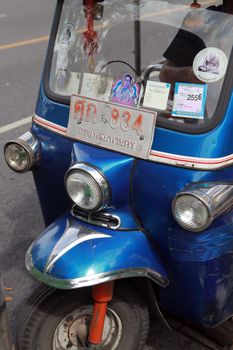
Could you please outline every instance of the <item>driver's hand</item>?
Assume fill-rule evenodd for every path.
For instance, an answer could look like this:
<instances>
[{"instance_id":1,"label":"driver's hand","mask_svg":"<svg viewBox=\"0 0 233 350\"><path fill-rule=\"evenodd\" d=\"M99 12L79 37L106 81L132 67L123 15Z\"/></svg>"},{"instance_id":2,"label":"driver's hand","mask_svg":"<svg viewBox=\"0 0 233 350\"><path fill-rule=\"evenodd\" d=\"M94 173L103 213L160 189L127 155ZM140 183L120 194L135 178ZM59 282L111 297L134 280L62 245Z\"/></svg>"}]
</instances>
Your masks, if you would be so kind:
<instances>
[{"instance_id":1,"label":"driver's hand","mask_svg":"<svg viewBox=\"0 0 233 350\"><path fill-rule=\"evenodd\" d=\"M163 65L159 75L160 81L165 82L167 82L173 84L176 82L181 82L196 83L196 84L203 83L194 75L193 70L191 66L180 67L176 65L171 61L170 60L166 60Z\"/></svg>"}]
</instances>

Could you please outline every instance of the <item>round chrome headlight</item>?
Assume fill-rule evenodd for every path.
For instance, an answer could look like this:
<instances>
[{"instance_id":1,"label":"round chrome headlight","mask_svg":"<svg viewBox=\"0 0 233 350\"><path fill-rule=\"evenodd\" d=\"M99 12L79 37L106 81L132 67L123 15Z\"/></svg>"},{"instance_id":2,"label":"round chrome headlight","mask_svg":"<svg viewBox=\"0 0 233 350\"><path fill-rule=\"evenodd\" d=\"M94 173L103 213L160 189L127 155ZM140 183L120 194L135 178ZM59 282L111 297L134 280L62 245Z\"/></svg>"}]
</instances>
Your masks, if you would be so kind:
<instances>
[{"instance_id":1,"label":"round chrome headlight","mask_svg":"<svg viewBox=\"0 0 233 350\"><path fill-rule=\"evenodd\" d=\"M11 143L6 146L4 154L5 155L5 159L10 168L18 172L22 172L29 167L30 162L30 158L28 153L25 149L25 148L20 145L16 143Z\"/></svg>"},{"instance_id":2,"label":"round chrome headlight","mask_svg":"<svg viewBox=\"0 0 233 350\"><path fill-rule=\"evenodd\" d=\"M178 224L185 229L190 231L197 232L204 230L205 228L209 226L212 220L211 213L208 206L205 201L200 198L194 194L190 193L180 193L174 198L172 206L173 215Z\"/></svg>"},{"instance_id":3,"label":"round chrome headlight","mask_svg":"<svg viewBox=\"0 0 233 350\"><path fill-rule=\"evenodd\" d=\"M103 209L108 204L110 196L110 189L108 184L104 176L96 169L91 166L81 163L77 163L69 169L65 176L65 183L66 189L70 197L75 204L83 210L92 211Z\"/></svg>"},{"instance_id":4,"label":"round chrome headlight","mask_svg":"<svg viewBox=\"0 0 233 350\"><path fill-rule=\"evenodd\" d=\"M4 148L4 155L7 165L13 170L17 172L25 172L29 170L38 162L40 158L39 143L38 141L31 132L27 132L19 138L19 139L7 142Z\"/></svg>"}]
</instances>

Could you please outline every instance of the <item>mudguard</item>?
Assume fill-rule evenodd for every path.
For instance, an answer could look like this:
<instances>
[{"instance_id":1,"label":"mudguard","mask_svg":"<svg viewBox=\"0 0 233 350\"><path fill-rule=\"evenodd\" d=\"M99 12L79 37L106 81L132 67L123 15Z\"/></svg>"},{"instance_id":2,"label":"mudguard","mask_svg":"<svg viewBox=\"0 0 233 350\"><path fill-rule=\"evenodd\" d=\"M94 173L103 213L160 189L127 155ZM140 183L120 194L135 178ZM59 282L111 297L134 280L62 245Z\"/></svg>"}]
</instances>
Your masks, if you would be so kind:
<instances>
[{"instance_id":1,"label":"mudguard","mask_svg":"<svg viewBox=\"0 0 233 350\"><path fill-rule=\"evenodd\" d=\"M129 231L111 230L86 224L76 219L68 213L66 213L49 226L31 246L26 255L26 267L33 276L44 283L56 288L67 289L78 288L97 284L116 279L141 276L150 278L161 286L166 287L168 284L168 275L157 253L148 240L144 233L139 230Z\"/></svg>"}]
</instances>

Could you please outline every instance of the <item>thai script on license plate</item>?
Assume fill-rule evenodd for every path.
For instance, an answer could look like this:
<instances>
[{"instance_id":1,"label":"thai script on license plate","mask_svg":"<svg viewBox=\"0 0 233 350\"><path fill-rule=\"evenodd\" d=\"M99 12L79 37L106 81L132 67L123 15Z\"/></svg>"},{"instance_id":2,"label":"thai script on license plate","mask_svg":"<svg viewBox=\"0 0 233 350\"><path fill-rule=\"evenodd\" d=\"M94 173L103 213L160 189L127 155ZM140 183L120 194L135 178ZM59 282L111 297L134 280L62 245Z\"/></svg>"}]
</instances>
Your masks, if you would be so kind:
<instances>
[{"instance_id":1,"label":"thai script on license plate","mask_svg":"<svg viewBox=\"0 0 233 350\"><path fill-rule=\"evenodd\" d=\"M148 158L153 140L156 117L156 113L135 108L84 97L77 95L72 95L70 107L69 121L66 135L75 139L105 148L113 150L144 159Z\"/></svg>"}]
</instances>

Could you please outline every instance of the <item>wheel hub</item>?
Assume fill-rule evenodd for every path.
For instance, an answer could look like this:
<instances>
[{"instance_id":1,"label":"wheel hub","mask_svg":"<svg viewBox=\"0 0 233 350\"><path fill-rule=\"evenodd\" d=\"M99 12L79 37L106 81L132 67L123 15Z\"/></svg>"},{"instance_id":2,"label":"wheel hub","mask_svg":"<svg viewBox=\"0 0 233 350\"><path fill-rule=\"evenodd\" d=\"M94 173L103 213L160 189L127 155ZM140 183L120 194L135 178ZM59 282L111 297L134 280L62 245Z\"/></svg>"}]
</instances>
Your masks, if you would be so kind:
<instances>
[{"instance_id":1,"label":"wheel hub","mask_svg":"<svg viewBox=\"0 0 233 350\"><path fill-rule=\"evenodd\" d=\"M68 314L58 325L55 330L53 338L53 350L76 350L85 348L88 348L88 337L90 324L91 320L92 310L92 305L87 305L89 306L84 306L77 309ZM102 341L102 349L111 350L116 349L119 342L121 338L122 332L122 326L121 321L117 314L112 310L108 309L105 319Z\"/></svg>"},{"instance_id":2,"label":"wheel hub","mask_svg":"<svg viewBox=\"0 0 233 350\"><path fill-rule=\"evenodd\" d=\"M91 319L90 315L84 315L76 319L72 320L71 324L68 327L68 336L70 343L77 346L80 345L84 346L88 344L87 343L86 341L88 336L88 331L90 324Z\"/></svg>"}]
</instances>

